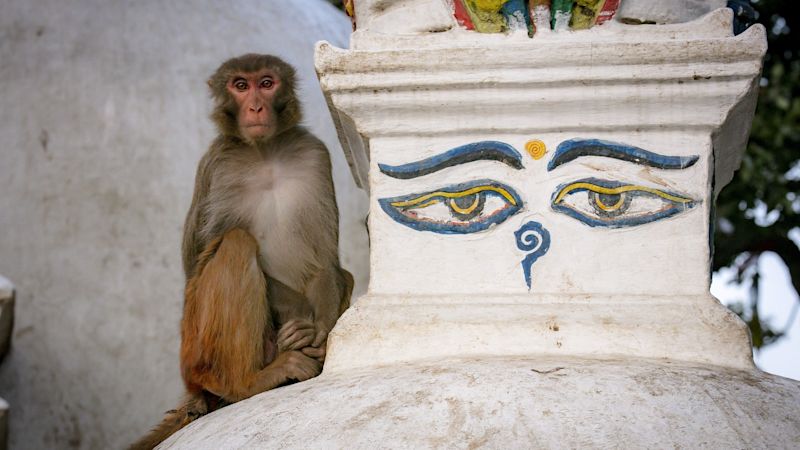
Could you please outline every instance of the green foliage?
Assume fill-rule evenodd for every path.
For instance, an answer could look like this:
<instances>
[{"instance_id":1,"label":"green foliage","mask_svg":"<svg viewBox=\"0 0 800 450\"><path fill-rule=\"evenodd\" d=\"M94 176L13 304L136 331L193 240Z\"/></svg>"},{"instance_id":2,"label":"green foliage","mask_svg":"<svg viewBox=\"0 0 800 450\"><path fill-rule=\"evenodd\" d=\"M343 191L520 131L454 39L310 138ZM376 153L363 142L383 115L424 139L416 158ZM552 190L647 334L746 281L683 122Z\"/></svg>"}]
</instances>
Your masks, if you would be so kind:
<instances>
[{"instance_id":1,"label":"green foliage","mask_svg":"<svg viewBox=\"0 0 800 450\"><path fill-rule=\"evenodd\" d=\"M796 35L800 22L798 11L792 8L796 2L792 0L750 0L758 15L758 21L767 28L769 48L765 59L758 104L749 143L740 168L731 184L722 190L717 203L717 223L715 241L714 269L729 266L736 268L738 275L736 282L752 284L749 303L730 307L746 321L752 333L754 347L759 348L780 338L785 330L772 328L758 316L758 301L771 301L758 296L759 277L758 258L764 251L772 251L779 255L788 267L794 288L800 293L800 249L790 237L790 232L796 233L800 222L800 152L800 65Z\"/></svg>"}]
</instances>

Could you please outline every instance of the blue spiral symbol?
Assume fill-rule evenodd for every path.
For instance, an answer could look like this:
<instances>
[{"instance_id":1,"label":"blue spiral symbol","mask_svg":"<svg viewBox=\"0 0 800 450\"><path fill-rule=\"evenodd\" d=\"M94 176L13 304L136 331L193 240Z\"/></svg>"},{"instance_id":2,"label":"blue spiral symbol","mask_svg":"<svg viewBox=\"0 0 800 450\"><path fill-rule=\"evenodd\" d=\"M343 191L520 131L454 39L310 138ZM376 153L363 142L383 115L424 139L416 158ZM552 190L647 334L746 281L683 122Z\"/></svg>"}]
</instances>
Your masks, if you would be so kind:
<instances>
[{"instance_id":1,"label":"blue spiral symbol","mask_svg":"<svg viewBox=\"0 0 800 450\"><path fill-rule=\"evenodd\" d=\"M517 247L524 252L531 252L522 260L521 264L523 269L525 280L529 290L531 287L531 268L534 263L549 250L550 242L550 234L540 223L533 221L529 221L521 226L515 233Z\"/></svg>"}]
</instances>

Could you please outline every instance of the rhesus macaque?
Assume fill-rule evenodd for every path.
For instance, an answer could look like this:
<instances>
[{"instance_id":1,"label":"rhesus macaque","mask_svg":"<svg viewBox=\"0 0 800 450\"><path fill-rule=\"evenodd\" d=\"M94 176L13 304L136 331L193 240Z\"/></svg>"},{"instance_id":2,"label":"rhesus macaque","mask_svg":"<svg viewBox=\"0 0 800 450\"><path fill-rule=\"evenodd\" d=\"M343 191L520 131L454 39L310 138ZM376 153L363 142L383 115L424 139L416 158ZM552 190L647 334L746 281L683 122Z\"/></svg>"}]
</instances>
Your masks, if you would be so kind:
<instances>
[{"instance_id":1,"label":"rhesus macaque","mask_svg":"<svg viewBox=\"0 0 800 450\"><path fill-rule=\"evenodd\" d=\"M328 334L341 314L348 306L353 284L352 276L338 266L338 217L328 152L323 143L298 124L301 118L300 105L295 93L295 77L293 68L275 56L248 54L223 63L208 82L216 105L212 117L220 133L199 163L192 203L185 222L182 250L186 283L180 360L188 398L148 435L132 447L150 449L194 419L217 408L288 383L307 380L321 373Z\"/></svg>"}]
</instances>

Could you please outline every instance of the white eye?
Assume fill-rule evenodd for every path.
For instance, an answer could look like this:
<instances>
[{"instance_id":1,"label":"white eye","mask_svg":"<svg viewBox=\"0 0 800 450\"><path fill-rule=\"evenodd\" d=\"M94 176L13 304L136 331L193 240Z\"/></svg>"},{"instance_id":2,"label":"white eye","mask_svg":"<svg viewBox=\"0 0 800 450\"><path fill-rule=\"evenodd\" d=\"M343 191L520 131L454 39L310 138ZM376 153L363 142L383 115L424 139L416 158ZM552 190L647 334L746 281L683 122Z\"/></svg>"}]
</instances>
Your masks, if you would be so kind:
<instances>
[{"instance_id":1,"label":"white eye","mask_svg":"<svg viewBox=\"0 0 800 450\"><path fill-rule=\"evenodd\" d=\"M479 193L457 198L438 199L414 208L404 209L402 213L413 219L455 224L467 224L473 221L479 221L490 217L507 206L508 202L501 197L484 193Z\"/></svg>"},{"instance_id":2,"label":"white eye","mask_svg":"<svg viewBox=\"0 0 800 450\"><path fill-rule=\"evenodd\" d=\"M677 214L693 207L697 202L685 196L649 187L595 179L586 179L560 186L553 195L552 208L556 211L566 214L590 226L617 227L634 226L651 222Z\"/></svg>"},{"instance_id":3,"label":"white eye","mask_svg":"<svg viewBox=\"0 0 800 450\"><path fill-rule=\"evenodd\" d=\"M430 231L446 234L465 234L484 230L495 224L500 223L521 209L522 201L512 188L490 180L479 180L473 182L454 185L430 192L383 199L379 200L382 208L391 218L399 223L420 231Z\"/></svg>"}]
</instances>

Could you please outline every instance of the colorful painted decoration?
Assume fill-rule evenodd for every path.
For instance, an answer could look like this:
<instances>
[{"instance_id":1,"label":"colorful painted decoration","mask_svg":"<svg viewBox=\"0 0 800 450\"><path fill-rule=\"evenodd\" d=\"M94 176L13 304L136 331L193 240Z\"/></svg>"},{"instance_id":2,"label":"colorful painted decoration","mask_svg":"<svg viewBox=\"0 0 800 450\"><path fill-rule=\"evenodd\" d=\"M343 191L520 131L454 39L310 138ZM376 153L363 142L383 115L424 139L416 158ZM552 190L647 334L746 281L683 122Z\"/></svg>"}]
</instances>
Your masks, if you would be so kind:
<instances>
[{"instance_id":1,"label":"colorful painted decoration","mask_svg":"<svg viewBox=\"0 0 800 450\"><path fill-rule=\"evenodd\" d=\"M531 252L521 261L525 281L530 291L532 284L532 265L549 250L550 242L550 234L540 223L533 221L529 221L521 226L514 234L515 235L517 247L524 252Z\"/></svg>"},{"instance_id":2,"label":"colorful painted decoration","mask_svg":"<svg viewBox=\"0 0 800 450\"><path fill-rule=\"evenodd\" d=\"M479 160L489 160L498 161L508 165L515 169L523 169L522 158L519 152L508 144L497 141L481 141L457 147L438 155L419 161L396 166L382 164L378 165L381 172L394 178L403 179L411 179L432 173L454 165L458 165Z\"/></svg>"},{"instance_id":3,"label":"colorful painted decoration","mask_svg":"<svg viewBox=\"0 0 800 450\"><path fill-rule=\"evenodd\" d=\"M531 21L534 34L539 30L543 30L545 29L550 30L551 12L551 0L529 0L529 14Z\"/></svg>"},{"instance_id":4,"label":"colorful painted decoration","mask_svg":"<svg viewBox=\"0 0 800 450\"><path fill-rule=\"evenodd\" d=\"M588 178L559 186L553 195L551 205L552 209L572 217L590 226L618 228L640 225L676 215L695 206L698 202L684 195L650 187L592 178Z\"/></svg>"},{"instance_id":5,"label":"colorful painted decoration","mask_svg":"<svg viewBox=\"0 0 800 450\"><path fill-rule=\"evenodd\" d=\"M379 199L379 203L384 212L397 222L419 231L428 231L444 234L467 234L483 231L506 220L522 208L523 202L515 191L510 187L491 180L479 180L452 185L431 192L407 195L391 198Z\"/></svg>"},{"instance_id":6,"label":"colorful painted decoration","mask_svg":"<svg viewBox=\"0 0 800 450\"><path fill-rule=\"evenodd\" d=\"M526 150L531 156L534 160L538 160L544 157L546 153L546 145L540 140L529 140L525 145Z\"/></svg>"},{"instance_id":7,"label":"colorful painted decoration","mask_svg":"<svg viewBox=\"0 0 800 450\"><path fill-rule=\"evenodd\" d=\"M469 15L466 7L463 0L453 0L454 16L459 25L469 30L474 30L475 28L473 23Z\"/></svg>"},{"instance_id":8,"label":"colorful painted decoration","mask_svg":"<svg viewBox=\"0 0 800 450\"><path fill-rule=\"evenodd\" d=\"M501 12L505 19L507 29L512 31L517 30L526 30L531 38L533 35L533 29L529 13L528 14L527 0L508 0L502 5Z\"/></svg>"},{"instance_id":9,"label":"colorful painted decoration","mask_svg":"<svg viewBox=\"0 0 800 450\"><path fill-rule=\"evenodd\" d=\"M576 30L583 29L587 29L593 26L597 17L605 2L605 0L576 0L572 11L570 23L570 28Z\"/></svg>"},{"instance_id":10,"label":"colorful painted decoration","mask_svg":"<svg viewBox=\"0 0 800 450\"><path fill-rule=\"evenodd\" d=\"M556 31L586 29L612 19L622 0L449 0L457 23L468 30L475 30L482 33L498 33L508 31L527 30L529 37L533 37L536 32L545 29L552 29Z\"/></svg>"},{"instance_id":11,"label":"colorful painted decoration","mask_svg":"<svg viewBox=\"0 0 800 450\"><path fill-rule=\"evenodd\" d=\"M346 13L350 18L352 26L352 30L355 31L356 29L355 5L355 0L344 0L343 5Z\"/></svg>"},{"instance_id":12,"label":"colorful painted decoration","mask_svg":"<svg viewBox=\"0 0 800 450\"><path fill-rule=\"evenodd\" d=\"M571 17L573 4L573 0L553 0L551 8L552 17L551 18L551 28L555 31L563 31L568 29Z\"/></svg>"},{"instance_id":13,"label":"colorful painted decoration","mask_svg":"<svg viewBox=\"0 0 800 450\"><path fill-rule=\"evenodd\" d=\"M615 142L596 139L572 139L562 142L557 148L555 154L548 164L548 170L550 171L562 165L581 157L595 156L608 157L656 168L663 169L684 169L696 163L699 158L697 155L681 157L660 155L634 146Z\"/></svg>"},{"instance_id":14,"label":"colorful painted decoration","mask_svg":"<svg viewBox=\"0 0 800 450\"><path fill-rule=\"evenodd\" d=\"M464 0L467 11L476 31L483 33L499 33L506 30L506 23L504 17L499 12L506 0Z\"/></svg>"},{"instance_id":15,"label":"colorful painted decoration","mask_svg":"<svg viewBox=\"0 0 800 450\"><path fill-rule=\"evenodd\" d=\"M602 7L599 12L596 16L595 20L594 25L600 25L612 19L620 5L621 0L605 0Z\"/></svg>"}]
</instances>

